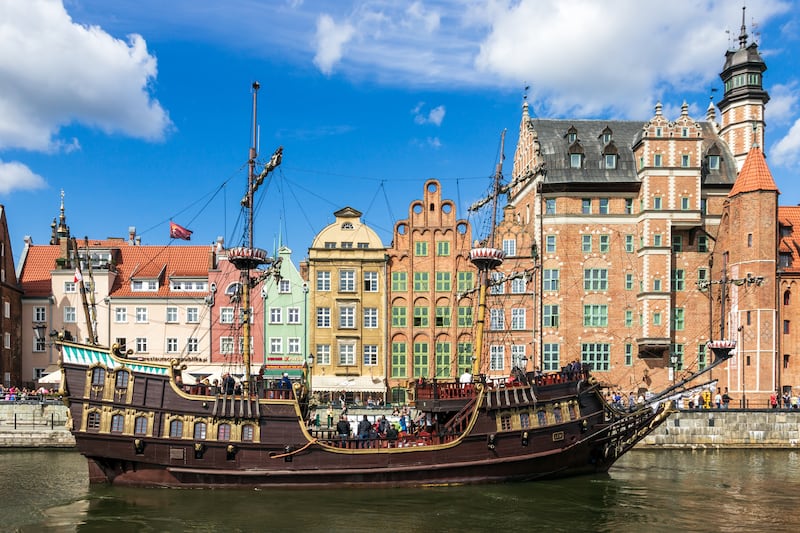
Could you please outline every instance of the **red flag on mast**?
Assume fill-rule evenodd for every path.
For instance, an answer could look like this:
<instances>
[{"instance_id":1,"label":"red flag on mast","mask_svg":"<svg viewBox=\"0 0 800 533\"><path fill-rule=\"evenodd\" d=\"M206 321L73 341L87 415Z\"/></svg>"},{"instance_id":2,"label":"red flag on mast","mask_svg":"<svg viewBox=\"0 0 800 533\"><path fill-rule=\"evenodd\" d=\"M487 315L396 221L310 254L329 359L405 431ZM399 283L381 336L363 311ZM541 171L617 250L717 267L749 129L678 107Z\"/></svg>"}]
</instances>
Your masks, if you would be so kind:
<instances>
[{"instance_id":1,"label":"red flag on mast","mask_svg":"<svg viewBox=\"0 0 800 533\"><path fill-rule=\"evenodd\" d=\"M190 240L192 231L177 224L171 221L170 222L170 237L174 239Z\"/></svg>"}]
</instances>

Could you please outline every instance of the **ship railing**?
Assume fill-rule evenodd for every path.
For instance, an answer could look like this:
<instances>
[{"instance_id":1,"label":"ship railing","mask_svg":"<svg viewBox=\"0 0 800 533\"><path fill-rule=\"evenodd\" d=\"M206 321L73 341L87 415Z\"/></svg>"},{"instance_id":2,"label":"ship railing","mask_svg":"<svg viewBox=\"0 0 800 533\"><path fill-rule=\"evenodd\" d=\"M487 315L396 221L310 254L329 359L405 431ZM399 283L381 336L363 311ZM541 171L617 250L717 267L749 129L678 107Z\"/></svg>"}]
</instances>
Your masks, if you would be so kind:
<instances>
[{"instance_id":1,"label":"ship railing","mask_svg":"<svg viewBox=\"0 0 800 533\"><path fill-rule=\"evenodd\" d=\"M367 439L363 439L356 437L349 437L342 439L333 431L321 430L326 438L320 441L332 447L354 450L408 448L419 447L446 443L456 439L458 435L446 435L428 434L424 431L417 434L405 434L401 433L396 439L389 439L384 436L371 437Z\"/></svg>"},{"instance_id":2,"label":"ship railing","mask_svg":"<svg viewBox=\"0 0 800 533\"><path fill-rule=\"evenodd\" d=\"M432 399L437 400L466 399L476 396L475 383L443 382L435 380L427 381L417 381L415 388L416 394L416 399L423 399L428 400Z\"/></svg>"},{"instance_id":3,"label":"ship railing","mask_svg":"<svg viewBox=\"0 0 800 533\"><path fill-rule=\"evenodd\" d=\"M289 400L295 398L293 389L277 388L265 388L259 387L252 392L251 396L261 399L274 399ZM193 395L206 396L224 396L220 388L212 385L197 384L183 387L183 391ZM241 393L227 396L241 396Z\"/></svg>"}]
</instances>

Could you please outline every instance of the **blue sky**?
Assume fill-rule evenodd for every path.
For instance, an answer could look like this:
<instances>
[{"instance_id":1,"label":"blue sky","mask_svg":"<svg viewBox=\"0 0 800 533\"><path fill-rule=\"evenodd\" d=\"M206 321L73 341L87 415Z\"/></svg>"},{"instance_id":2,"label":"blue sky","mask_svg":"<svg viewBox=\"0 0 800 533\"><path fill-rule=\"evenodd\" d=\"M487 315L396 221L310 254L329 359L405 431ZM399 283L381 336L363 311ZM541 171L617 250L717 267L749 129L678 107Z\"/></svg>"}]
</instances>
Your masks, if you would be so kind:
<instances>
[{"instance_id":1,"label":"blue sky","mask_svg":"<svg viewBox=\"0 0 800 533\"><path fill-rule=\"evenodd\" d=\"M665 116L676 118L685 99L694 118L703 120L713 87L719 100L725 51L736 43L742 20L742 3L721 0L658 2L631 0L465 0L461 1L313 0L0 0L0 201L5 207L17 259L27 234L38 244L46 243L64 191L68 222L75 237L125 237L133 225L145 244L167 244L169 219L193 230L192 244L210 244L222 235L229 244L240 241L239 201L244 193L251 118L251 82L259 80L259 158L266 161L277 146L284 146L283 163L260 193L255 231L257 244L271 250L278 240L293 248L295 262L305 257L313 236L333 220L333 211L352 205L389 246L395 221L406 217L409 202L421 197L425 179L440 179L445 197L455 200L464 219L467 206L485 193L498 160L501 131L507 129L504 174L510 176L525 86L534 116L649 120L657 101L663 101ZM746 24L768 66L764 83L772 98L767 107L766 153L784 205L800 204L800 87L796 56L800 48L799 0L747 1Z\"/></svg>"}]
</instances>

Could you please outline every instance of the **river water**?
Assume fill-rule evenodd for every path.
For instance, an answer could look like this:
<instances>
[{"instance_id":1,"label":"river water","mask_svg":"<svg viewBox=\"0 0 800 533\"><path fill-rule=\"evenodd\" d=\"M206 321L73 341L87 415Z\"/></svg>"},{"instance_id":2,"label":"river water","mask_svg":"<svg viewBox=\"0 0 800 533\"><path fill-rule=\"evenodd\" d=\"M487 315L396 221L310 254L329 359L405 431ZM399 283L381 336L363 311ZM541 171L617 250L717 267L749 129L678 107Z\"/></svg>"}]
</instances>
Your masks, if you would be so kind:
<instances>
[{"instance_id":1,"label":"river water","mask_svg":"<svg viewBox=\"0 0 800 533\"><path fill-rule=\"evenodd\" d=\"M669 532L790 531L800 526L800 452L791 450L725 450L721 451L639 450L627 454L608 474L536 483L408 489L250 490L127 489L88 485L85 460L72 451L0 451L0 472L3 482L0 492L0 531L47 532L212 532L285 531L307 533L337 531L467 532L495 530L561 532Z\"/></svg>"}]
</instances>

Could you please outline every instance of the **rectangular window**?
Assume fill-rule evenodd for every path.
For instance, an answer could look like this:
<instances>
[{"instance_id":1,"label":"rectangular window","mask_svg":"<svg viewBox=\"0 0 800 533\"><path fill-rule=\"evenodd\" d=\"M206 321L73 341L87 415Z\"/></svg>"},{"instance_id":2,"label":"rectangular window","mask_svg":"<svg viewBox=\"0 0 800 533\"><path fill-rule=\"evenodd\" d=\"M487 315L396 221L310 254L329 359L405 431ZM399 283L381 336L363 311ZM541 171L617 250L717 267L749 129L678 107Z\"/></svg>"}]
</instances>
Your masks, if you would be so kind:
<instances>
[{"instance_id":1,"label":"rectangular window","mask_svg":"<svg viewBox=\"0 0 800 533\"><path fill-rule=\"evenodd\" d=\"M140 337L135 339L136 352L139 353L144 353L148 351L148 347L147 338Z\"/></svg>"},{"instance_id":2,"label":"rectangular window","mask_svg":"<svg viewBox=\"0 0 800 533\"><path fill-rule=\"evenodd\" d=\"M516 256L516 239L503 239L503 250L507 257L511 257Z\"/></svg>"},{"instance_id":3,"label":"rectangular window","mask_svg":"<svg viewBox=\"0 0 800 533\"><path fill-rule=\"evenodd\" d=\"M631 198L626 198L625 201L625 214L633 214L634 202L635 201Z\"/></svg>"},{"instance_id":4,"label":"rectangular window","mask_svg":"<svg viewBox=\"0 0 800 533\"><path fill-rule=\"evenodd\" d=\"M436 244L437 251L436 254L438 256L450 256L450 241L437 241Z\"/></svg>"},{"instance_id":5,"label":"rectangular window","mask_svg":"<svg viewBox=\"0 0 800 533\"><path fill-rule=\"evenodd\" d=\"M701 199L701 205L700 203L701 209L700 207L701 213L701 214L706 215L707 213L707 200L705 199Z\"/></svg>"},{"instance_id":6,"label":"rectangular window","mask_svg":"<svg viewBox=\"0 0 800 533\"><path fill-rule=\"evenodd\" d=\"M331 365L331 348L329 344L316 344L316 359L315 364L320 365Z\"/></svg>"},{"instance_id":7,"label":"rectangular window","mask_svg":"<svg viewBox=\"0 0 800 533\"><path fill-rule=\"evenodd\" d=\"M316 276L316 290L320 292L326 292L331 290L331 271L317 271Z\"/></svg>"},{"instance_id":8,"label":"rectangular window","mask_svg":"<svg viewBox=\"0 0 800 533\"><path fill-rule=\"evenodd\" d=\"M301 324L300 313L300 308L296 307L288 307L287 310L287 324Z\"/></svg>"},{"instance_id":9,"label":"rectangular window","mask_svg":"<svg viewBox=\"0 0 800 533\"><path fill-rule=\"evenodd\" d=\"M718 155L709 155L708 158L708 163L709 169L714 170L719 170L720 166L720 156Z\"/></svg>"},{"instance_id":10,"label":"rectangular window","mask_svg":"<svg viewBox=\"0 0 800 533\"><path fill-rule=\"evenodd\" d=\"M543 327L547 327L556 328L559 326L559 305L543 305Z\"/></svg>"},{"instance_id":11,"label":"rectangular window","mask_svg":"<svg viewBox=\"0 0 800 533\"><path fill-rule=\"evenodd\" d=\"M682 154L681 159L681 167L686 168L690 166L690 155L686 154Z\"/></svg>"},{"instance_id":12,"label":"rectangular window","mask_svg":"<svg viewBox=\"0 0 800 533\"><path fill-rule=\"evenodd\" d=\"M450 327L451 323L451 308L446 306L437 306L435 309L436 316L435 319L435 323L436 327Z\"/></svg>"},{"instance_id":13,"label":"rectangular window","mask_svg":"<svg viewBox=\"0 0 800 533\"><path fill-rule=\"evenodd\" d=\"M527 361L526 352L526 345L515 345L517 344L511 346L511 364L512 368L525 369Z\"/></svg>"},{"instance_id":14,"label":"rectangular window","mask_svg":"<svg viewBox=\"0 0 800 533\"><path fill-rule=\"evenodd\" d=\"M42 306L35 306L33 309L33 321L41 323L42 322L46 322L47 318L46 307Z\"/></svg>"},{"instance_id":15,"label":"rectangular window","mask_svg":"<svg viewBox=\"0 0 800 533\"><path fill-rule=\"evenodd\" d=\"M659 292L662 290L661 283L661 279L657 278L656 278L654 279L653 280L653 291L655 292Z\"/></svg>"},{"instance_id":16,"label":"rectangular window","mask_svg":"<svg viewBox=\"0 0 800 533\"><path fill-rule=\"evenodd\" d=\"M285 279L281 279L278 284L279 293L286 294L290 293L290 281Z\"/></svg>"},{"instance_id":17,"label":"rectangular window","mask_svg":"<svg viewBox=\"0 0 800 533\"><path fill-rule=\"evenodd\" d=\"M653 198L653 209L656 210L661 210L662 208L662 198L659 196L657 196Z\"/></svg>"},{"instance_id":18,"label":"rectangular window","mask_svg":"<svg viewBox=\"0 0 800 533\"><path fill-rule=\"evenodd\" d=\"M355 306L343 306L339 308L339 329L355 329Z\"/></svg>"},{"instance_id":19,"label":"rectangular window","mask_svg":"<svg viewBox=\"0 0 800 533\"><path fill-rule=\"evenodd\" d=\"M414 306L414 327L429 327L429 308L422 306Z\"/></svg>"},{"instance_id":20,"label":"rectangular window","mask_svg":"<svg viewBox=\"0 0 800 533\"><path fill-rule=\"evenodd\" d=\"M700 343L698 346L698 370L704 370L707 365L707 360L706 349L707 345L704 343Z\"/></svg>"},{"instance_id":21,"label":"rectangular window","mask_svg":"<svg viewBox=\"0 0 800 533\"><path fill-rule=\"evenodd\" d=\"M617 165L617 154L606 154L604 155L605 163L605 168L608 169L616 169Z\"/></svg>"},{"instance_id":22,"label":"rectangular window","mask_svg":"<svg viewBox=\"0 0 800 533\"><path fill-rule=\"evenodd\" d=\"M339 345L339 366L355 366L355 344L349 343L343 343Z\"/></svg>"},{"instance_id":23,"label":"rectangular window","mask_svg":"<svg viewBox=\"0 0 800 533\"><path fill-rule=\"evenodd\" d=\"M135 321L138 323L144 323L148 322L148 312L147 308L143 307L135 307Z\"/></svg>"},{"instance_id":24,"label":"rectangular window","mask_svg":"<svg viewBox=\"0 0 800 533\"><path fill-rule=\"evenodd\" d=\"M318 307L316 310L316 316L317 318L316 323L317 327L324 328L331 328L331 317L330 308L326 307Z\"/></svg>"},{"instance_id":25,"label":"rectangular window","mask_svg":"<svg viewBox=\"0 0 800 533\"><path fill-rule=\"evenodd\" d=\"M428 243L423 241L415 241L415 256L428 256Z\"/></svg>"},{"instance_id":26,"label":"rectangular window","mask_svg":"<svg viewBox=\"0 0 800 533\"><path fill-rule=\"evenodd\" d=\"M683 291L685 284L685 272L682 268L673 270L672 283L672 291Z\"/></svg>"},{"instance_id":27,"label":"rectangular window","mask_svg":"<svg viewBox=\"0 0 800 533\"><path fill-rule=\"evenodd\" d=\"M654 154L654 167L661 167L662 165L662 155L660 154Z\"/></svg>"},{"instance_id":28,"label":"rectangular window","mask_svg":"<svg viewBox=\"0 0 800 533\"><path fill-rule=\"evenodd\" d=\"M560 345L556 343L544 343L542 355L543 365L542 371L556 371L560 369Z\"/></svg>"},{"instance_id":29,"label":"rectangular window","mask_svg":"<svg viewBox=\"0 0 800 533\"><path fill-rule=\"evenodd\" d=\"M583 253L590 253L592 250L592 236L590 235L582 235L582 246L581 248Z\"/></svg>"},{"instance_id":30,"label":"rectangular window","mask_svg":"<svg viewBox=\"0 0 800 533\"><path fill-rule=\"evenodd\" d=\"M680 235L673 235L672 238L672 251L678 253L682 252L683 250L683 245L682 236Z\"/></svg>"},{"instance_id":31,"label":"rectangular window","mask_svg":"<svg viewBox=\"0 0 800 533\"><path fill-rule=\"evenodd\" d=\"M199 308L195 307L188 307L186 310L187 317L186 322L189 323L199 323Z\"/></svg>"},{"instance_id":32,"label":"rectangular window","mask_svg":"<svg viewBox=\"0 0 800 533\"><path fill-rule=\"evenodd\" d=\"M626 273L625 276L625 290L633 290L634 286L634 277L632 273Z\"/></svg>"},{"instance_id":33,"label":"rectangular window","mask_svg":"<svg viewBox=\"0 0 800 533\"><path fill-rule=\"evenodd\" d=\"M65 281L64 284L64 292L69 294L78 292L77 291L77 286L76 282L72 281Z\"/></svg>"},{"instance_id":34,"label":"rectangular window","mask_svg":"<svg viewBox=\"0 0 800 533\"><path fill-rule=\"evenodd\" d=\"M599 248L601 253L608 253L610 248L610 235L599 235Z\"/></svg>"},{"instance_id":35,"label":"rectangular window","mask_svg":"<svg viewBox=\"0 0 800 533\"><path fill-rule=\"evenodd\" d=\"M681 200L681 209L685 211L685 210L689 210L690 204L690 199L687 197L682 197Z\"/></svg>"},{"instance_id":36,"label":"rectangular window","mask_svg":"<svg viewBox=\"0 0 800 533\"><path fill-rule=\"evenodd\" d=\"M282 338L278 337L271 337L269 340L270 354L282 354L283 350L283 345Z\"/></svg>"},{"instance_id":37,"label":"rectangular window","mask_svg":"<svg viewBox=\"0 0 800 533\"><path fill-rule=\"evenodd\" d=\"M287 339L288 347L288 353L290 354L297 355L301 353L301 339L298 337L291 337Z\"/></svg>"},{"instance_id":38,"label":"rectangular window","mask_svg":"<svg viewBox=\"0 0 800 533\"><path fill-rule=\"evenodd\" d=\"M378 292L379 288L378 279L378 272L367 271L363 273L364 283L364 292Z\"/></svg>"},{"instance_id":39,"label":"rectangular window","mask_svg":"<svg viewBox=\"0 0 800 533\"><path fill-rule=\"evenodd\" d=\"M625 313L625 327L633 327L633 321L634 317L633 312L632 310L626 310Z\"/></svg>"},{"instance_id":40,"label":"rectangular window","mask_svg":"<svg viewBox=\"0 0 800 533\"><path fill-rule=\"evenodd\" d=\"M187 341L186 349L187 353L191 354L192 353L198 353L199 351L199 340L196 338L188 338Z\"/></svg>"},{"instance_id":41,"label":"rectangular window","mask_svg":"<svg viewBox=\"0 0 800 533\"><path fill-rule=\"evenodd\" d=\"M511 330L524 330L526 326L526 309L522 308L511 308Z\"/></svg>"},{"instance_id":42,"label":"rectangular window","mask_svg":"<svg viewBox=\"0 0 800 533\"><path fill-rule=\"evenodd\" d=\"M525 275L521 277L516 277L511 280L511 294L524 294L526 287L526 281Z\"/></svg>"},{"instance_id":43,"label":"rectangular window","mask_svg":"<svg viewBox=\"0 0 800 533\"><path fill-rule=\"evenodd\" d=\"M628 233L625 237L625 249L626 253L632 253L635 251L634 244L634 235Z\"/></svg>"},{"instance_id":44,"label":"rectangular window","mask_svg":"<svg viewBox=\"0 0 800 533\"><path fill-rule=\"evenodd\" d=\"M127 323L127 307L115 307L115 322L120 323Z\"/></svg>"},{"instance_id":45,"label":"rectangular window","mask_svg":"<svg viewBox=\"0 0 800 533\"><path fill-rule=\"evenodd\" d=\"M657 233L653 235L653 245L656 247L661 247L662 245L662 235Z\"/></svg>"},{"instance_id":46,"label":"rectangular window","mask_svg":"<svg viewBox=\"0 0 800 533\"><path fill-rule=\"evenodd\" d=\"M354 270L342 270L339 274L339 292L355 292L356 288L356 282L355 280L356 274Z\"/></svg>"},{"instance_id":47,"label":"rectangular window","mask_svg":"<svg viewBox=\"0 0 800 533\"><path fill-rule=\"evenodd\" d=\"M472 307L460 306L458 308L458 327L463 328L468 328L472 327L473 323Z\"/></svg>"},{"instance_id":48,"label":"rectangular window","mask_svg":"<svg viewBox=\"0 0 800 533\"><path fill-rule=\"evenodd\" d=\"M472 358L473 352L472 347L472 343L466 342L459 342L457 345L458 369L458 375L462 374L466 371L471 370L472 366Z\"/></svg>"},{"instance_id":49,"label":"rectangular window","mask_svg":"<svg viewBox=\"0 0 800 533\"><path fill-rule=\"evenodd\" d=\"M592 371L608 371L610 367L610 345L605 343L585 343L581 345L581 362L589 365Z\"/></svg>"},{"instance_id":50,"label":"rectangular window","mask_svg":"<svg viewBox=\"0 0 800 533\"><path fill-rule=\"evenodd\" d=\"M790 332L790 321L788 320L783 320L783 334L789 334Z\"/></svg>"},{"instance_id":51,"label":"rectangular window","mask_svg":"<svg viewBox=\"0 0 800 533\"><path fill-rule=\"evenodd\" d=\"M392 342L392 355L391 376L394 378L402 378L407 376L407 347L405 342Z\"/></svg>"},{"instance_id":52,"label":"rectangular window","mask_svg":"<svg viewBox=\"0 0 800 533\"><path fill-rule=\"evenodd\" d=\"M608 324L608 306L604 304L588 304L583 306L584 308L584 312L583 325L587 327L606 327Z\"/></svg>"},{"instance_id":53,"label":"rectangular window","mask_svg":"<svg viewBox=\"0 0 800 533\"><path fill-rule=\"evenodd\" d=\"M584 269L584 290L591 291L606 291L608 288L608 269Z\"/></svg>"},{"instance_id":54,"label":"rectangular window","mask_svg":"<svg viewBox=\"0 0 800 533\"><path fill-rule=\"evenodd\" d=\"M630 343L626 343L625 346L625 366L632 366L633 364L633 345Z\"/></svg>"},{"instance_id":55,"label":"rectangular window","mask_svg":"<svg viewBox=\"0 0 800 533\"><path fill-rule=\"evenodd\" d=\"M369 329L373 329L378 327L378 308L363 308L363 327Z\"/></svg>"},{"instance_id":56,"label":"rectangular window","mask_svg":"<svg viewBox=\"0 0 800 533\"><path fill-rule=\"evenodd\" d=\"M570 156L570 167L573 168L581 168L582 159L582 155L579 153L571 153Z\"/></svg>"},{"instance_id":57,"label":"rectangular window","mask_svg":"<svg viewBox=\"0 0 800 533\"><path fill-rule=\"evenodd\" d=\"M451 292L451 272L435 272L435 292Z\"/></svg>"},{"instance_id":58,"label":"rectangular window","mask_svg":"<svg viewBox=\"0 0 800 533\"><path fill-rule=\"evenodd\" d=\"M220 323L225 324L233 324L235 315L233 307L221 307L220 310Z\"/></svg>"},{"instance_id":59,"label":"rectangular window","mask_svg":"<svg viewBox=\"0 0 800 533\"><path fill-rule=\"evenodd\" d=\"M282 317L282 308L278 307L274 307L269 309L269 324L280 324L283 322Z\"/></svg>"},{"instance_id":60,"label":"rectangular window","mask_svg":"<svg viewBox=\"0 0 800 533\"><path fill-rule=\"evenodd\" d=\"M220 354L232 354L234 351L234 341L233 337L220 337Z\"/></svg>"},{"instance_id":61,"label":"rectangular window","mask_svg":"<svg viewBox=\"0 0 800 533\"><path fill-rule=\"evenodd\" d=\"M364 345L363 350L363 360L364 366L378 366L378 345Z\"/></svg>"},{"instance_id":62,"label":"rectangular window","mask_svg":"<svg viewBox=\"0 0 800 533\"><path fill-rule=\"evenodd\" d=\"M497 371L504 370L505 354L505 347L502 345L490 345L490 370Z\"/></svg>"},{"instance_id":63,"label":"rectangular window","mask_svg":"<svg viewBox=\"0 0 800 533\"><path fill-rule=\"evenodd\" d=\"M403 306L392 306L392 327L396 327L398 328L407 326L407 308Z\"/></svg>"},{"instance_id":64,"label":"rectangular window","mask_svg":"<svg viewBox=\"0 0 800 533\"><path fill-rule=\"evenodd\" d=\"M498 331L505 329L505 321L504 310L495 308L490 310L490 330Z\"/></svg>"},{"instance_id":65,"label":"rectangular window","mask_svg":"<svg viewBox=\"0 0 800 533\"><path fill-rule=\"evenodd\" d=\"M547 235L545 238L545 248L547 253L556 253L556 235Z\"/></svg>"},{"instance_id":66,"label":"rectangular window","mask_svg":"<svg viewBox=\"0 0 800 533\"><path fill-rule=\"evenodd\" d=\"M407 272L392 272L392 292L402 292L407 291Z\"/></svg>"},{"instance_id":67,"label":"rectangular window","mask_svg":"<svg viewBox=\"0 0 800 533\"><path fill-rule=\"evenodd\" d=\"M459 271L457 274L457 291L461 293L471 290L473 287L473 272L463 272Z\"/></svg>"},{"instance_id":68,"label":"rectangular window","mask_svg":"<svg viewBox=\"0 0 800 533\"><path fill-rule=\"evenodd\" d=\"M680 331L684 330L685 323L684 316L684 308L672 308L672 329L675 331Z\"/></svg>"},{"instance_id":69,"label":"rectangular window","mask_svg":"<svg viewBox=\"0 0 800 533\"><path fill-rule=\"evenodd\" d=\"M450 377L451 373L450 362L451 344L448 342L437 342L435 345L435 373L436 377Z\"/></svg>"},{"instance_id":70,"label":"rectangular window","mask_svg":"<svg viewBox=\"0 0 800 533\"><path fill-rule=\"evenodd\" d=\"M656 326L661 326L662 322L662 313L657 311L653 313L653 325Z\"/></svg>"},{"instance_id":71,"label":"rectangular window","mask_svg":"<svg viewBox=\"0 0 800 533\"><path fill-rule=\"evenodd\" d=\"M670 349L671 347L671 355L675 356L676 360L674 368L677 371L682 371L684 368L684 345L680 344L672 343Z\"/></svg>"},{"instance_id":72,"label":"rectangular window","mask_svg":"<svg viewBox=\"0 0 800 533\"><path fill-rule=\"evenodd\" d=\"M552 198L549 198L545 200L545 214L552 215L552 214L556 214L556 200Z\"/></svg>"},{"instance_id":73,"label":"rectangular window","mask_svg":"<svg viewBox=\"0 0 800 533\"><path fill-rule=\"evenodd\" d=\"M605 215L609 213L609 199L607 198L600 198L599 201L599 214L601 214Z\"/></svg>"},{"instance_id":74,"label":"rectangular window","mask_svg":"<svg viewBox=\"0 0 800 533\"><path fill-rule=\"evenodd\" d=\"M702 252L704 253L708 252L708 240L707 236L703 235L701 235L697 237L697 248L698 252Z\"/></svg>"},{"instance_id":75,"label":"rectangular window","mask_svg":"<svg viewBox=\"0 0 800 533\"><path fill-rule=\"evenodd\" d=\"M559 291L559 269L543 269L543 291Z\"/></svg>"},{"instance_id":76,"label":"rectangular window","mask_svg":"<svg viewBox=\"0 0 800 533\"><path fill-rule=\"evenodd\" d=\"M425 292L429 290L429 276L427 272L415 272L413 276L414 276L414 292Z\"/></svg>"},{"instance_id":77,"label":"rectangular window","mask_svg":"<svg viewBox=\"0 0 800 533\"><path fill-rule=\"evenodd\" d=\"M589 198L586 198L582 199L582 214L591 214L591 199Z\"/></svg>"},{"instance_id":78,"label":"rectangular window","mask_svg":"<svg viewBox=\"0 0 800 533\"><path fill-rule=\"evenodd\" d=\"M166 308L166 323L178 323L178 308L170 306Z\"/></svg>"},{"instance_id":79,"label":"rectangular window","mask_svg":"<svg viewBox=\"0 0 800 533\"><path fill-rule=\"evenodd\" d=\"M413 345L413 377L417 378L420 377L427 377L429 374L429 346L427 342L415 342Z\"/></svg>"},{"instance_id":80,"label":"rectangular window","mask_svg":"<svg viewBox=\"0 0 800 533\"><path fill-rule=\"evenodd\" d=\"M494 294L496 295L500 294L504 294L504 275L499 272L493 272L491 275L490 290L490 294Z\"/></svg>"}]
</instances>

